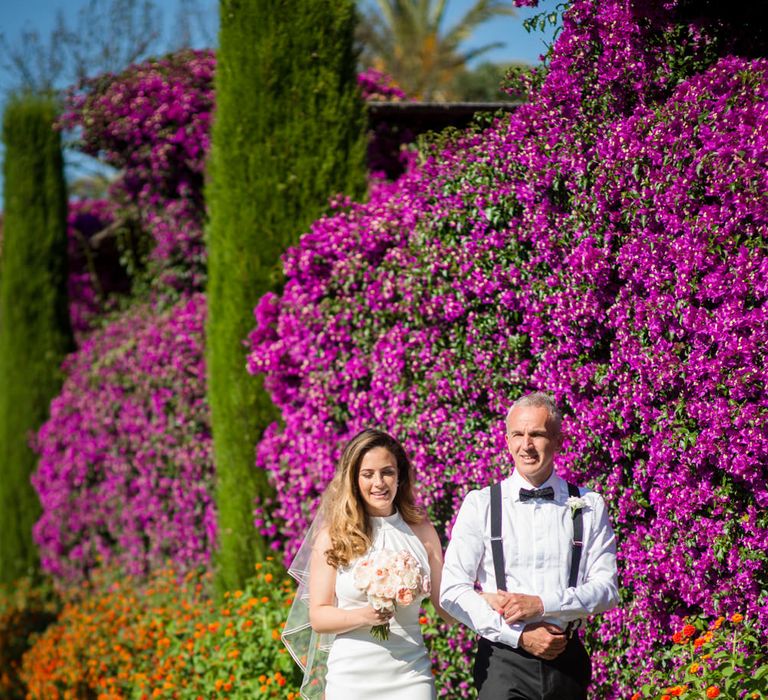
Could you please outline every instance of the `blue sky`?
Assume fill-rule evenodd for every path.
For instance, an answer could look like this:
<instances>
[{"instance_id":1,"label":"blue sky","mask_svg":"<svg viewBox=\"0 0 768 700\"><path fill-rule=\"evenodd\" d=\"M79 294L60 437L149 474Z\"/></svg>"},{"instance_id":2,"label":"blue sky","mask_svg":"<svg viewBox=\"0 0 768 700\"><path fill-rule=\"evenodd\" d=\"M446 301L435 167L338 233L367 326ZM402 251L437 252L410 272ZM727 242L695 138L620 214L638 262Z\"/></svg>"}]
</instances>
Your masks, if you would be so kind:
<instances>
[{"instance_id":1,"label":"blue sky","mask_svg":"<svg viewBox=\"0 0 768 700\"><path fill-rule=\"evenodd\" d=\"M551 40L551 31L547 34L528 34L523 27L522 20L534 13L525 7L519 11L517 17L503 17L481 27L467 42L467 47L472 48L494 42L502 42L506 45L484 54L480 60L490 60L496 62L516 62L539 63L539 56L546 51L546 41ZM57 12L62 11L66 20L73 24L79 9L87 4L86 0L0 0L0 31L9 43L15 44L23 29L36 29L45 39L49 36ZM154 4L163 12L164 37L169 43L172 39L172 24L184 0L155 0ZM218 2L214 0L194 0L194 4L200 11L205 20L207 33L211 36L216 36ZM447 25L452 25L472 5L472 0L448 0ZM0 66L0 94L12 86L13 76ZM556 0L542 0L541 9L554 9ZM0 171L0 189L2 186L2 175ZM0 208L2 205L2 195L0 190Z\"/></svg>"}]
</instances>

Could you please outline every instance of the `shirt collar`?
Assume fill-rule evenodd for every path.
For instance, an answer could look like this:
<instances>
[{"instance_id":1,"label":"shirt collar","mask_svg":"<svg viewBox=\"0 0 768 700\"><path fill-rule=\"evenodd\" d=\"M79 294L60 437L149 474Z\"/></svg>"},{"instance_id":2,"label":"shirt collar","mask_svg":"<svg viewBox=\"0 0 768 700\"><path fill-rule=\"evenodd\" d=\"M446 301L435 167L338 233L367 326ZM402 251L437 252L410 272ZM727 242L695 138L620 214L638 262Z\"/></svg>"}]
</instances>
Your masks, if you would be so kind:
<instances>
[{"instance_id":1,"label":"shirt collar","mask_svg":"<svg viewBox=\"0 0 768 700\"><path fill-rule=\"evenodd\" d=\"M515 470L514 470L510 476L503 481L502 492L504 498L508 498L514 501L519 501L519 492L520 488L525 488L530 489L535 488ZM549 478L537 488L544 488L550 485L554 490L555 496L555 500L559 502L564 501L567 496L567 485L565 481L557 475L554 469Z\"/></svg>"}]
</instances>

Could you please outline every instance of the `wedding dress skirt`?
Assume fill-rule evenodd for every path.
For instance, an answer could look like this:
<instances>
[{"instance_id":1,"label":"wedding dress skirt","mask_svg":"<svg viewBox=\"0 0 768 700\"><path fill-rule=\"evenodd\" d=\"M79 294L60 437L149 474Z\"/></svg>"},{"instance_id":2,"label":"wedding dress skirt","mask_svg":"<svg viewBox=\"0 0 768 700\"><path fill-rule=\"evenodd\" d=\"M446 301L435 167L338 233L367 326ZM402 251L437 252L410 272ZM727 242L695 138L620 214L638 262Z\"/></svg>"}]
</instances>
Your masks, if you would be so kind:
<instances>
[{"instance_id":1,"label":"wedding dress skirt","mask_svg":"<svg viewBox=\"0 0 768 700\"><path fill-rule=\"evenodd\" d=\"M398 605L390 622L389 639L377 640L371 634L371 628L363 627L336 636L328 657L325 700L434 700L435 690L430 661L423 640L419 622L419 600L408 606ZM372 551L387 549L395 551L406 549L418 560L424 574L429 575L428 555L423 545L399 514L386 517L372 517ZM367 603L366 595L355 587L353 577L355 562L337 571L336 594L338 607L345 609L364 607Z\"/></svg>"}]
</instances>

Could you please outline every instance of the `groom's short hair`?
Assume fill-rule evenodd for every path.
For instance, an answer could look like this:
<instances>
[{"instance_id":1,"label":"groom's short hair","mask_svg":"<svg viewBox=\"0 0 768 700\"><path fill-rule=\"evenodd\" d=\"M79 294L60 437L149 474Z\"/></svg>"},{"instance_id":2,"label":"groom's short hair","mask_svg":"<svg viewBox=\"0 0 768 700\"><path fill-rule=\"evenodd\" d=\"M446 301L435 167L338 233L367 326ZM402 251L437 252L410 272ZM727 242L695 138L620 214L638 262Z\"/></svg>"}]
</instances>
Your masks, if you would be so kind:
<instances>
[{"instance_id":1,"label":"groom's short hair","mask_svg":"<svg viewBox=\"0 0 768 700\"><path fill-rule=\"evenodd\" d=\"M505 424L506 425L513 410L518 407L543 407L547 410L549 417L553 424L558 435L561 431L562 413L551 395L541 391L536 391L520 397L511 405L506 415Z\"/></svg>"}]
</instances>

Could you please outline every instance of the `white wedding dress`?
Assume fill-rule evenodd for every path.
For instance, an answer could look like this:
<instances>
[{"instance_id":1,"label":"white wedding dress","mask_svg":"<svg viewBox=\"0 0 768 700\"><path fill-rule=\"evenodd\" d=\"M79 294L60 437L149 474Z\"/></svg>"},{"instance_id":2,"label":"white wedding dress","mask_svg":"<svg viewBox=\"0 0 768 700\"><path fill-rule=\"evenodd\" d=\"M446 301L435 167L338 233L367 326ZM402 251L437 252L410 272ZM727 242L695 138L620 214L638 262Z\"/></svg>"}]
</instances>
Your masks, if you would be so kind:
<instances>
[{"instance_id":1,"label":"white wedding dress","mask_svg":"<svg viewBox=\"0 0 768 700\"><path fill-rule=\"evenodd\" d=\"M430 660L423 641L419 620L420 601L415 601L409 606L398 605L390 622L389 639L381 641L371 636L371 627L362 627L336 636L328 656L325 700L434 700L435 690ZM418 560L424 574L429 575L428 555L423 545L399 514L372 518L372 551L387 549L395 551L406 549ZM353 571L356 561L337 571L335 591L339 608L348 609L363 607L367 604L366 595L354 586Z\"/></svg>"}]
</instances>

